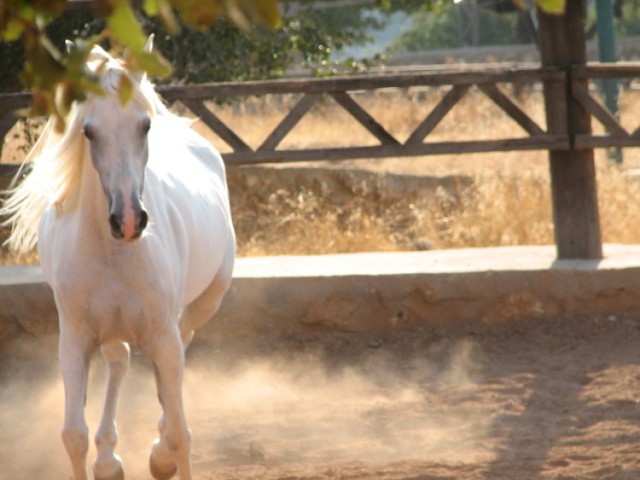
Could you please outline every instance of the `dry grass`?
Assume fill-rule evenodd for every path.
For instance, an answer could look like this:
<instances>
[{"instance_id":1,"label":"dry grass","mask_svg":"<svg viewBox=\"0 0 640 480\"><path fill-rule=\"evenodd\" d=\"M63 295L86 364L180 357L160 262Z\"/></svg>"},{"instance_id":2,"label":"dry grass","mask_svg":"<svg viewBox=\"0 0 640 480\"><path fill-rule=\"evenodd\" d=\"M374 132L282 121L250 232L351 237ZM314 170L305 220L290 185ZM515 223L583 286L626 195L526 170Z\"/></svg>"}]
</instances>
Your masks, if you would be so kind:
<instances>
[{"instance_id":1,"label":"dry grass","mask_svg":"<svg viewBox=\"0 0 640 480\"><path fill-rule=\"evenodd\" d=\"M347 191L335 192L323 184L283 186L269 181L248 183L241 168L229 168L233 214L237 230L240 255L315 254L343 252L404 250L554 243L547 157L546 152L509 152L466 155L448 155L417 158L349 161L330 165L338 170L363 169L381 174L388 173L422 176L464 175L472 177L472 185L457 190L438 188L429 193L409 191L401 198L379 189L360 188L357 183L347 186ZM640 167L640 153L626 148L623 168L612 166L603 150L596 153L601 222L604 242L640 244L640 180L628 174L628 170ZM522 129L478 92L471 91L428 138L432 141L483 139L523 135ZM346 113L328 100L318 103L283 142L282 147L319 147L331 141L333 145L375 144L375 140ZM396 137L403 141L443 95L438 89L397 93L381 92L374 95L357 97L358 101ZM253 99L241 105L211 106L219 116L229 123L250 146L257 147L284 115L283 105L295 102L296 96ZM640 124L640 93L624 92L621 99L621 116L624 125L632 129ZM542 98L539 92L529 91L521 95L520 104L544 128ZM209 138L223 152L231 150L223 141L197 122L193 126ZM16 150L17 139L3 151L3 162L20 160L22 153ZM601 130L601 125L594 124L595 131Z\"/></svg>"},{"instance_id":2,"label":"dry grass","mask_svg":"<svg viewBox=\"0 0 640 480\"><path fill-rule=\"evenodd\" d=\"M389 197L378 191L371 192L353 191L348 202L338 201L332 196L302 186L296 190L269 185L232 190L241 255L326 253L377 250L409 250L427 248L451 248L554 243L547 156L546 152L509 152L466 155L448 155L407 159L366 160L342 162L341 167L416 175L471 175L474 186L454 192L441 188L434 195L420 195L410 192L403 198ZM640 156L636 149L626 149L623 169L612 165L603 150L596 153L602 233L605 243L639 243L640 234L635 226L640 218L640 180L628 174L628 170L640 167ZM478 92L472 92L452 111L432 134L429 140L482 139L522 135L522 129ZM398 138L405 139L440 97L441 92L429 91L399 96L387 94L357 99ZM337 134L336 123L329 124L326 118L339 119L340 144L347 145L371 140L369 135L343 112L329 102L316 107L282 144L288 147L323 146L323 140ZM216 112L240 131L253 147L257 146L282 116L282 109L272 103L255 101L240 112L230 107L217 107ZM640 115L635 107L640 101L640 94L626 91L621 97L621 115L624 126L632 129L640 125ZM545 125L540 92L525 92L521 98L521 105L541 126ZM217 138L216 143L224 151L226 146ZM602 131L601 125L594 123L594 131Z\"/></svg>"}]
</instances>

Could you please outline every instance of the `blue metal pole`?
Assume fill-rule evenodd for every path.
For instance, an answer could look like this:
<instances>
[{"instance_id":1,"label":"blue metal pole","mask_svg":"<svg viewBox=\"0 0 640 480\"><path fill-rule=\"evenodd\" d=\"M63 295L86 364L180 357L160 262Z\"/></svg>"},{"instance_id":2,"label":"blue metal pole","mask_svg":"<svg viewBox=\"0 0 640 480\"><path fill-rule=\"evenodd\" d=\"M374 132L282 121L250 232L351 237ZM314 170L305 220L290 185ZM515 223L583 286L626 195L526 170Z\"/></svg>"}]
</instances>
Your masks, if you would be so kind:
<instances>
[{"instance_id":1,"label":"blue metal pole","mask_svg":"<svg viewBox=\"0 0 640 480\"><path fill-rule=\"evenodd\" d=\"M612 0L596 0L596 4L599 62L615 63L617 59L616 39L614 29ZM601 83L601 88L604 94L604 98L605 104L611 113L618 117L618 96L619 88L617 79L603 79ZM615 148L614 159L617 163L622 163L622 153L620 148Z\"/></svg>"}]
</instances>

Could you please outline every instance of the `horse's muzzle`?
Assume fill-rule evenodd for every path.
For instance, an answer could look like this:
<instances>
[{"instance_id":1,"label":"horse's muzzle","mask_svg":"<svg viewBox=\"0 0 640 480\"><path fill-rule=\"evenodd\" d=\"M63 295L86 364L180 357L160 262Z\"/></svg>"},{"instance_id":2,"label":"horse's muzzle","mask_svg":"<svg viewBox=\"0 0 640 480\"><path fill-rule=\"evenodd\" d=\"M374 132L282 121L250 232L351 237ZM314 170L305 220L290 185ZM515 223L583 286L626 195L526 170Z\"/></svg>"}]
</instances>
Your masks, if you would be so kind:
<instances>
[{"instance_id":1,"label":"horse's muzzle","mask_svg":"<svg viewBox=\"0 0 640 480\"><path fill-rule=\"evenodd\" d=\"M135 213L132 223L131 219L125 219L125 216L121 213L110 213L109 218L109 224L111 229L111 233L114 239L126 241L133 241L139 239L148 223L148 215L145 209L141 209Z\"/></svg>"}]
</instances>

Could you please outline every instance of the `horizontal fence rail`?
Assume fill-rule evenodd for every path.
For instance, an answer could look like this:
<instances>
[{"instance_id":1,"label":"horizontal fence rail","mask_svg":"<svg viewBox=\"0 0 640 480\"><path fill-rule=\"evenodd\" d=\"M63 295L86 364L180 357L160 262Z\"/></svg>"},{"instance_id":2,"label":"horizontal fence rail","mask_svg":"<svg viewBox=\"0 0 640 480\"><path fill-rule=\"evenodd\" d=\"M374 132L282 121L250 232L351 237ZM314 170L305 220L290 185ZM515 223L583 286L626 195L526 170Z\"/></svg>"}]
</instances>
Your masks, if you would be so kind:
<instances>
[{"instance_id":1,"label":"horizontal fence rail","mask_svg":"<svg viewBox=\"0 0 640 480\"><path fill-rule=\"evenodd\" d=\"M158 90L168 102L180 101L233 148L233 152L224 155L226 163L236 164L391 157L402 157L437 154L494 151L568 148L568 136L548 134L496 85L500 83L564 82L565 74L555 69L526 68L501 68L472 71L439 71L316 79L295 79L260 82L226 83L194 86L190 88L163 87ZM524 129L527 136L494 140L431 142L427 137L474 84ZM205 100L268 94L300 94L301 98L258 148L253 150L204 105ZM402 142L390 133L353 98L352 93L390 88L406 88L410 87L444 87L449 88L440 101L416 128L406 141ZM296 149L278 149L281 142L320 99L329 96L377 140L377 145Z\"/></svg>"},{"instance_id":2,"label":"horizontal fence rail","mask_svg":"<svg viewBox=\"0 0 640 480\"><path fill-rule=\"evenodd\" d=\"M169 105L179 102L200 118L202 122L228 144L233 151L223 154L226 163L237 165L296 161L418 156L440 154L458 154L497 151L587 149L585 148L640 146L640 127L629 132L590 90L584 87L583 79L626 78L640 77L640 63L619 64L590 64L565 71L551 67L511 66L506 67L466 66L464 71L458 68L329 78L290 79L173 86L160 86L156 89ZM550 133L526 112L502 85L531 84L568 84L570 93L607 131L603 134L583 134L575 135ZM376 139L377 145L331 146L320 148L294 149L278 148L284 139L315 104L329 96ZM473 86L481 92L522 128L520 136L487 140L471 140L431 141L429 136ZM393 88L406 89L410 87L437 87L445 89L445 93L404 142L397 139L354 99L353 93ZM297 94L300 98L257 148L251 148L244 139L206 106L212 100L234 99L269 94ZM4 136L18 119L16 112L28 108L31 96L26 93L0 95L0 136ZM14 166L0 168L0 176L15 172Z\"/></svg>"},{"instance_id":3,"label":"horizontal fence rail","mask_svg":"<svg viewBox=\"0 0 640 480\"><path fill-rule=\"evenodd\" d=\"M573 66L571 74L571 95L599 122L605 127L606 133L601 135L589 134L577 134L574 139L574 148L579 149L611 147L635 147L640 146L640 125L630 132L623 126L618 118L598 99L594 97L588 89L584 87L584 80L621 79L629 79L640 77L640 63L618 63L616 64L590 64L582 66Z\"/></svg>"},{"instance_id":4,"label":"horizontal fence rail","mask_svg":"<svg viewBox=\"0 0 640 480\"><path fill-rule=\"evenodd\" d=\"M540 127L498 84L566 82L566 73L550 68L516 67L489 68L485 67L468 70L438 70L393 74L363 75L346 77L237 82L180 86L160 86L156 89L169 105L178 101L200 118L202 122L228 144L233 151L222 155L227 163L236 165L273 162L416 156L437 154L540 149L548 150L569 148L569 139L566 135L550 134ZM474 85L521 127L525 135L518 137L489 140L430 142L429 135L447 114ZM443 87L447 89L445 94L405 141L400 141L389 132L352 97L353 92L373 91L390 88L405 89L410 87ZM306 149L280 149L279 145L305 115L324 97L330 97L375 138L378 144L346 147L331 146ZM254 149L207 107L208 101L264 95L270 94L296 94L301 97L259 147ZM24 94L0 94L0 115L11 116L11 126L16 120L13 111L29 107L30 95Z\"/></svg>"}]
</instances>

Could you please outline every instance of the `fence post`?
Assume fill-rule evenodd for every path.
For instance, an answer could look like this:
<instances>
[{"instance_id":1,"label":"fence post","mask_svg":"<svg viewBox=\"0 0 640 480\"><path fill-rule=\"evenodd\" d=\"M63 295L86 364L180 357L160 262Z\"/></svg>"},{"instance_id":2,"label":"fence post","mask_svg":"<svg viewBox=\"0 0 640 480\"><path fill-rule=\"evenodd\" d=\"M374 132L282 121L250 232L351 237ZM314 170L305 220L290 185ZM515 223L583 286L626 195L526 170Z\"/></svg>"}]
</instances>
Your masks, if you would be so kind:
<instances>
[{"instance_id":1,"label":"fence post","mask_svg":"<svg viewBox=\"0 0 640 480\"><path fill-rule=\"evenodd\" d=\"M571 97L571 65L586 64L586 46L584 33L585 1L581 0L567 1L565 15L549 15L539 10L539 40L542 65L558 67L565 71L568 81L564 84L546 81L544 89L546 116L549 133L568 133L571 139L571 146L569 150L549 152L555 238L558 258L562 259L573 258L596 259L602 258L602 247L597 197L597 189L593 149L577 150L573 148L573 134L591 132L591 121L589 113Z\"/></svg>"}]
</instances>

